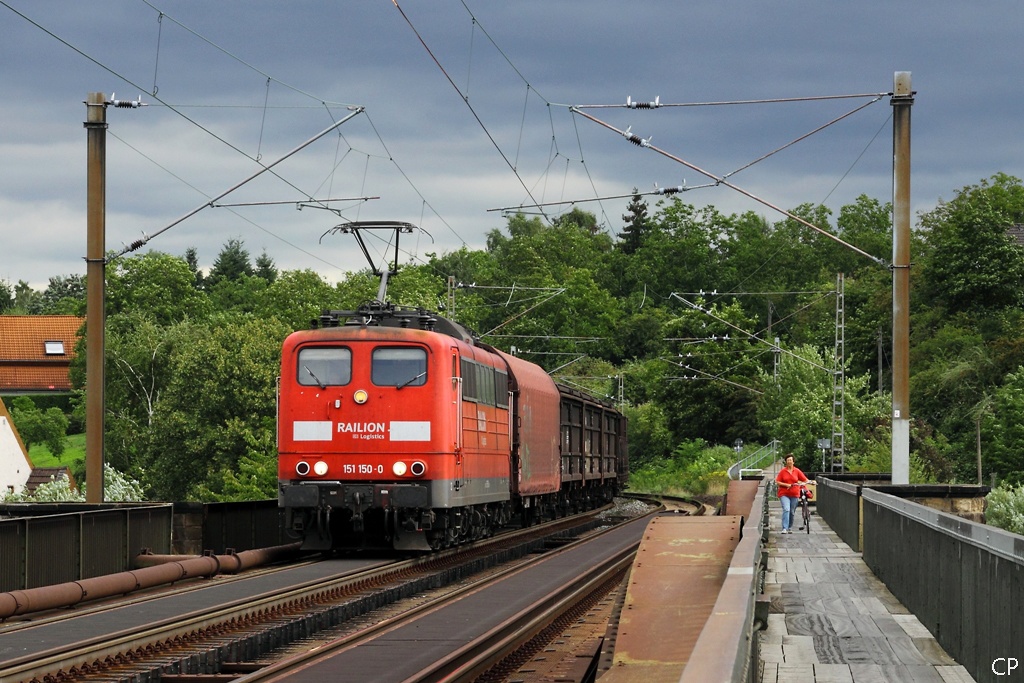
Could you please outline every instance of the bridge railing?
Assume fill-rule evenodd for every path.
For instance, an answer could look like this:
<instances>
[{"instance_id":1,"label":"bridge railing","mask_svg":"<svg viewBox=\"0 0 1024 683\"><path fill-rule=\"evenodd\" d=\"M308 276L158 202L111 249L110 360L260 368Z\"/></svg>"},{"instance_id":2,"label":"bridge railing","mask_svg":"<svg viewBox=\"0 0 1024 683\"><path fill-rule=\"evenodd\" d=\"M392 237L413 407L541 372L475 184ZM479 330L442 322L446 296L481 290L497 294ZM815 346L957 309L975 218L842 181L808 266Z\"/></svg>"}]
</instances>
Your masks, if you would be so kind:
<instances>
[{"instance_id":1,"label":"bridge railing","mask_svg":"<svg viewBox=\"0 0 1024 683\"><path fill-rule=\"evenodd\" d=\"M1024 643L1024 623L1017 614L1024 595L1024 537L921 504L893 494L924 496L913 487L899 487L880 484L842 482L819 478L818 513L852 548L854 539L872 573L923 623L944 649L978 681L994 680L992 666L1000 658L1016 657ZM941 487L964 495L979 487Z\"/></svg>"},{"instance_id":2,"label":"bridge railing","mask_svg":"<svg viewBox=\"0 0 1024 683\"><path fill-rule=\"evenodd\" d=\"M861 537L861 483L837 480L819 476L816 480L816 505L818 513L835 533L852 549L859 552L862 544Z\"/></svg>"},{"instance_id":3,"label":"bridge railing","mask_svg":"<svg viewBox=\"0 0 1024 683\"><path fill-rule=\"evenodd\" d=\"M158 553L167 553L170 547L172 508L170 504L116 506L101 508L66 504L12 504L0 506L0 514L13 516L0 521L0 591L20 590L85 579L130 569L132 560L144 546Z\"/></svg>"},{"instance_id":4,"label":"bridge railing","mask_svg":"<svg viewBox=\"0 0 1024 683\"><path fill-rule=\"evenodd\" d=\"M729 468L728 472L730 480L736 480L741 479L744 470L760 470L773 463L778 459L778 450L781 442L773 439L772 441L735 463Z\"/></svg>"}]
</instances>

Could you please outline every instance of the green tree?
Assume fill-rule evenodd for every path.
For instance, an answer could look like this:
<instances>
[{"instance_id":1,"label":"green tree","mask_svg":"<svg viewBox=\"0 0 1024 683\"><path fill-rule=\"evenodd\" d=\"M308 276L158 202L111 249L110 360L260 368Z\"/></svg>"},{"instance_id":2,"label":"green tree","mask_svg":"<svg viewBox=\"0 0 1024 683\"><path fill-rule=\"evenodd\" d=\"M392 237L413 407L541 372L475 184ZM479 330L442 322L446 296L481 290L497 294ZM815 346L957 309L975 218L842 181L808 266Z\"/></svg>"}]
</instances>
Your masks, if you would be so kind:
<instances>
[{"instance_id":1,"label":"green tree","mask_svg":"<svg viewBox=\"0 0 1024 683\"><path fill-rule=\"evenodd\" d=\"M198 250L194 247L190 247L185 251L184 259L193 275L194 281L194 285L197 290L202 290L205 286L205 276L199 266L198 259Z\"/></svg>"},{"instance_id":2,"label":"green tree","mask_svg":"<svg viewBox=\"0 0 1024 683\"><path fill-rule=\"evenodd\" d=\"M163 395L172 379L170 360L180 345L191 343L191 322L162 324L147 310L135 310L108 317L105 349L106 359L106 429L105 440L107 461L119 470L143 480L151 458L154 421Z\"/></svg>"},{"instance_id":3,"label":"green tree","mask_svg":"<svg viewBox=\"0 0 1024 683\"><path fill-rule=\"evenodd\" d=\"M628 438L631 470L635 471L647 465L667 458L671 454L673 440L669 429L667 416L661 406L655 403L648 402L633 406L626 406L624 412L628 420Z\"/></svg>"},{"instance_id":4,"label":"green tree","mask_svg":"<svg viewBox=\"0 0 1024 683\"><path fill-rule=\"evenodd\" d=\"M831 361L825 359L814 347L804 346L781 355L777 374L772 382L765 375L763 383L766 388L758 406L758 417L768 434L781 442L784 451L793 453L799 467L808 471L820 470L820 452L817 447L817 439L832 437L832 386Z\"/></svg>"},{"instance_id":5,"label":"green tree","mask_svg":"<svg viewBox=\"0 0 1024 683\"><path fill-rule=\"evenodd\" d=\"M201 486L216 487L222 479L216 474L225 469L236 470L239 458L250 453L255 443L272 449L275 417L275 387L280 365L280 349L284 338L291 330L277 321L261 319L250 315L230 314L212 318L205 324L183 324L178 342L168 360L168 382L153 417L146 480L156 498L167 500L183 500L197 494Z\"/></svg>"},{"instance_id":6,"label":"green tree","mask_svg":"<svg viewBox=\"0 0 1024 683\"><path fill-rule=\"evenodd\" d=\"M1001 480L1012 485L1024 484L1024 367L1015 372L1009 374L1002 386L995 391L990 411L983 416L983 437L985 448L983 460L986 474L994 474Z\"/></svg>"},{"instance_id":7,"label":"green tree","mask_svg":"<svg viewBox=\"0 0 1024 683\"><path fill-rule=\"evenodd\" d=\"M14 288L14 305L10 312L23 315L37 315L41 313L43 308L43 300L42 293L35 290L24 280L20 280Z\"/></svg>"},{"instance_id":8,"label":"green tree","mask_svg":"<svg viewBox=\"0 0 1024 683\"><path fill-rule=\"evenodd\" d=\"M337 291L316 272L309 269L283 272L261 293L256 310L264 317L272 317L284 323L293 330L308 329L314 319L318 318L324 309L338 308Z\"/></svg>"},{"instance_id":9,"label":"green tree","mask_svg":"<svg viewBox=\"0 0 1024 683\"><path fill-rule=\"evenodd\" d=\"M948 313L989 311L1010 306L1020 306L1024 289L1024 249L1011 238L1007 231L1012 226L1024 222L1024 187L1019 179L1003 174L997 174L977 185L962 188L952 200L921 216L920 222L929 248L924 260L921 286L932 304L943 307Z\"/></svg>"},{"instance_id":10,"label":"green tree","mask_svg":"<svg viewBox=\"0 0 1024 683\"><path fill-rule=\"evenodd\" d=\"M694 301L679 298L689 304L673 320L664 326L664 334L672 342L666 345L669 353L661 359L668 369L663 383L658 390L657 400L665 406L674 438L679 441L702 438L711 443L731 443L738 437L750 442L760 437L760 431L752 421L759 392L758 375L764 350L760 342L737 330L750 329L751 323L737 302L709 305L699 298Z\"/></svg>"},{"instance_id":11,"label":"green tree","mask_svg":"<svg viewBox=\"0 0 1024 683\"><path fill-rule=\"evenodd\" d=\"M853 204L842 206L836 222L837 236L849 244L877 258L889 260L892 252L892 202L882 203L863 194L858 196ZM828 262L834 272L842 272L848 277L853 277L866 270L886 270L866 257L843 245L831 241L829 245L834 254Z\"/></svg>"},{"instance_id":12,"label":"green tree","mask_svg":"<svg viewBox=\"0 0 1024 683\"><path fill-rule=\"evenodd\" d=\"M999 486L990 492L986 499L986 519L987 523L1018 535L1024 535L1024 485L1014 486Z\"/></svg>"},{"instance_id":13,"label":"green tree","mask_svg":"<svg viewBox=\"0 0 1024 683\"><path fill-rule=\"evenodd\" d=\"M261 314L259 308L264 294L270 286L269 282L263 278L253 275L241 275L235 278L222 278L208 281L206 289L210 299L213 310L220 312L235 312Z\"/></svg>"},{"instance_id":14,"label":"green tree","mask_svg":"<svg viewBox=\"0 0 1024 683\"><path fill-rule=\"evenodd\" d=\"M86 498L86 485L82 485L81 490L77 490L72 487L68 478L64 473L38 486L31 494L24 490L8 494L1 500L5 503L20 502L40 503L47 502L84 502ZM145 500L142 487L138 482L126 476L104 462L104 500L108 502L136 502Z\"/></svg>"},{"instance_id":15,"label":"green tree","mask_svg":"<svg viewBox=\"0 0 1024 683\"><path fill-rule=\"evenodd\" d=\"M273 260L264 250L256 260L255 265L254 274L258 277L264 280L269 284L273 284L278 277L279 273Z\"/></svg>"},{"instance_id":16,"label":"green tree","mask_svg":"<svg viewBox=\"0 0 1024 683\"><path fill-rule=\"evenodd\" d=\"M84 279L81 275L73 274L66 276L57 276L49 278L49 284L42 296L42 313L50 315L85 315L86 296Z\"/></svg>"},{"instance_id":17,"label":"green tree","mask_svg":"<svg viewBox=\"0 0 1024 683\"><path fill-rule=\"evenodd\" d=\"M653 293L665 298L673 292L695 292L705 289L711 289L710 284L721 280L723 255L721 247L730 226L730 220L712 207L697 208L674 198L671 203L664 207L653 217L642 244L632 255L626 266L623 279L631 283L644 283Z\"/></svg>"},{"instance_id":18,"label":"green tree","mask_svg":"<svg viewBox=\"0 0 1024 683\"><path fill-rule=\"evenodd\" d=\"M108 316L133 310L148 311L159 324L168 324L189 318L203 318L210 313L210 302L207 296L194 287L195 276L184 259L159 252L151 251L135 257L116 259L107 269L107 280L106 295Z\"/></svg>"},{"instance_id":19,"label":"green tree","mask_svg":"<svg viewBox=\"0 0 1024 683\"><path fill-rule=\"evenodd\" d=\"M27 450L34 444L45 444L54 456L60 456L65 451L67 430L70 423L67 417L59 408L51 407L44 411L37 407L30 397L18 396L11 401L11 417Z\"/></svg>"},{"instance_id":20,"label":"green tree","mask_svg":"<svg viewBox=\"0 0 1024 683\"><path fill-rule=\"evenodd\" d=\"M13 289L8 281L0 279L0 315L9 311L14 307L15 302Z\"/></svg>"},{"instance_id":21,"label":"green tree","mask_svg":"<svg viewBox=\"0 0 1024 683\"><path fill-rule=\"evenodd\" d=\"M253 276L254 272L249 253L244 247L244 243L239 238L232 238L225 243L214 262L206 281L207 287L213 287L224 280L237 280L243 277Z\"/></svg>"},{"instance_id":22,"label":"green tree","mask_svg":"<svg viewBox=\"0 0 1024 683\"><path fill-rule=\"evenodd\" d=\"M617 234L620 241L617 246L625 254L630 255L635 253L643 243L644 236L648 228L649 221L647 204L643 200L635 187L631 200L627 207L627 213L621 217L624 222L623 231Z\"/></svg>"},{"instance_id":23,"label":"green tree","mask_svg":"<svg viewBox=\"0 0 1024 683\"><path fill-rule=\"evenodd\" d=\"M446 284L431 266L416 265L403 267L389 283L388 299L400 305L414 307L422 307L429 310L439 310L445 298Z\"/></svg>"}]
</instances>

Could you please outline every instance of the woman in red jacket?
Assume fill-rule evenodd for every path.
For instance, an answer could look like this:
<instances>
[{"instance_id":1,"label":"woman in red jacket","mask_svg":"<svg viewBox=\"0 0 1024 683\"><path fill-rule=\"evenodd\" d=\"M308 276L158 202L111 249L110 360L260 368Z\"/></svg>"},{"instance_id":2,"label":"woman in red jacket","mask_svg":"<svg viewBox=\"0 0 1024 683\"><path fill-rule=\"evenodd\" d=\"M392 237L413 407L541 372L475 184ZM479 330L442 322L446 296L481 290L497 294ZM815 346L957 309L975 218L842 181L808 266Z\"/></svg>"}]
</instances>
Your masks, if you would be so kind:
<instances>
[{"instance_id":1,"label":"woman in red jacket","mask_svg":"<svg viewBox=\"0 0 1024 683\"><path fill-rule=\"evenodd\" d=\"M778 474L776 478L782 511L782 534L791 534L791 528L792 520L799 496L800 485L809 483L808 479L800 469L795 467L793 454L789 453L785 457L785 466Z\"/></svg>"}]
</instances>

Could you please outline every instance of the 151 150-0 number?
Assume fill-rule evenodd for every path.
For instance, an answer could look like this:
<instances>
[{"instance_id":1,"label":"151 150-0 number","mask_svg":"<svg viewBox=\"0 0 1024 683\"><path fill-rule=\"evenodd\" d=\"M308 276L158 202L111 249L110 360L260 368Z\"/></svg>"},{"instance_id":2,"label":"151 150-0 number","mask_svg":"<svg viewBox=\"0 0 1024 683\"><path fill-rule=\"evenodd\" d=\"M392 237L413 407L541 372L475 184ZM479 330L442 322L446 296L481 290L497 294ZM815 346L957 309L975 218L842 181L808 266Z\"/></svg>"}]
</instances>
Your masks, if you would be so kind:
<instances>
[{"instance_id":1,"label":"151 150-0 number","mask_svg":"<svg viewBox=\"0 0 1024 683\"><path fill-rule=\"evenodd\" d=\"M364 475L383 474L384 470L384 465L356 464L343 464L342 468L343 474L357 474Z\"/></svg>"}]
</instances>

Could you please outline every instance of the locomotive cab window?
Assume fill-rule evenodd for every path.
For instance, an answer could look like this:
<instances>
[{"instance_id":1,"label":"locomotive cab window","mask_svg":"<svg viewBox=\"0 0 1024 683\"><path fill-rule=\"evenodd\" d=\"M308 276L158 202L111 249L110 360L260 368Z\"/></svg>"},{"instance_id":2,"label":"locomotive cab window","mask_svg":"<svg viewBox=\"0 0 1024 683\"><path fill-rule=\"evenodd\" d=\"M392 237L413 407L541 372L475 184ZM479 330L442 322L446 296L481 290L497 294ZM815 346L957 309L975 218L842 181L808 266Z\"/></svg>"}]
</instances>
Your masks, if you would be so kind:
<instances>
[{"instance_id":1,"label":"locomotive cab window","mask_svg":"<svg viewBox=\"0 0 1024 683\"><path fill-rule=\"evenodd\" d=\"M427 355L425 349L417 348L382 347L374 350L372 355L371 378L374 385L381 386L394 386L398 388L409 386L421 386L427 383Z\"/></svg>"},{"instance_id":2,"label":"locomotive cab window","mask_svg":"<svg viewBox=\"0 0 1024 683\"><path fill-rule=\"evenodd\" d=\"M297 380L300 385L325 387L347 385L351 380L351 350L346 348L307 347L299 351L297 366Z\"/></svg>"}]
</instances>

